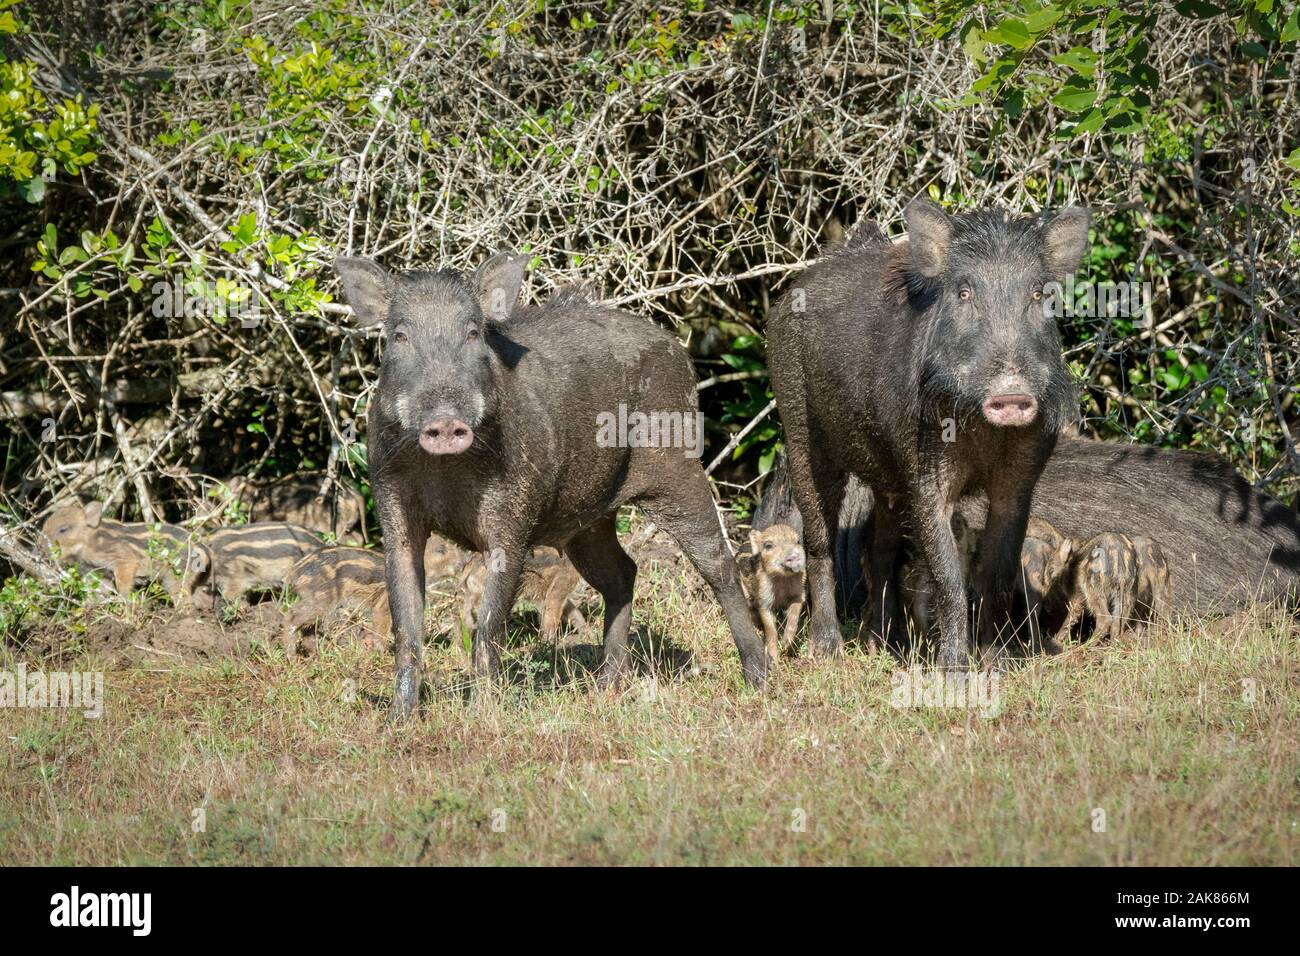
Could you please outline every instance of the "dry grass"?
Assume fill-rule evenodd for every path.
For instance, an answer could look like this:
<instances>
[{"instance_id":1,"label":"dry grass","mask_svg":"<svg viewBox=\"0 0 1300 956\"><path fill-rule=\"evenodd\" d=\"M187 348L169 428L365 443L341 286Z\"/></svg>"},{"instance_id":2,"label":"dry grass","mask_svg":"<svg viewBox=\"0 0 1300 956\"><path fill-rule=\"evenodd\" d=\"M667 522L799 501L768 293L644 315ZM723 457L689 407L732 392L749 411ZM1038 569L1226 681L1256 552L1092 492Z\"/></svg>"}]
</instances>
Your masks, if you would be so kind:
<instances>
[{"instance_id":1,"label":"dry grass","mask_svg":"<svg viewBox=\"0 0 1300 956\"><path fill-rule=\"evenodd\" d=\"M1295 864L1300 856L1298 630L1294 621L1263 609L1219 626L1175 625L1107 646L1083 646L1004 675L1001 712L987 720L971 710L893 709L889 662L854 651L838 663L792 660L762 696L742 688L736 658L716 607L659 573L642 575L636 611L643 655L658 661L620 695L598 693L584 676L598 654L589 636L551 647L521 621L512 653L512 682L466 699L450 689L463 669L464 653L442 640L430 646L429 669L438 691L417 723L393 730L383 723L391 673L388 656L347 645L327 645L314 658L289 661L277 650L168 669L109 671L102 719L53 710L0 710L5 746L0 784L0 857L10 863L408 864L423 863ZM205 832L191 830L196 808L206 811ZM1258 682L1253 704L1242 689L1246 677ZM1105 811L1105 832L1094 832L1095 808ZM806 813L806 829L792 829L798 809Z\"/></svg>"}]
</instances>

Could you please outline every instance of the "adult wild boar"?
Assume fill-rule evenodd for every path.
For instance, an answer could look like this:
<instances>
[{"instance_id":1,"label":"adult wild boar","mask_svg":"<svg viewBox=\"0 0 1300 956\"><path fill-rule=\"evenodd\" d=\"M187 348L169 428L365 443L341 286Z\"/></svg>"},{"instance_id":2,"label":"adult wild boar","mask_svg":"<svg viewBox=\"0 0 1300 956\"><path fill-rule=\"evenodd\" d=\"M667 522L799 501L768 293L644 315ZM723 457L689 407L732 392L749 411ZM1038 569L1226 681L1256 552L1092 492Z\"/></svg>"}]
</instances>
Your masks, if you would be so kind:
<instances>
[{"instance_id":1,"label":"adult wild boar","mask_svg":"<svg viewBox=\"0 0 1300 956\"><path fill-rule=\"evenodd\" d=\"M842 641L836 618L831 547L847 480L855 475L874 492L869 620L887 641L902 634L893 576L901 534L912 534L934 582L934 604L940 632L940 662L944 667L964 667L969 651L967 607L958 551L949 522L956 502L966 493L985 492L991 503L989 520L979 542L974 589L981 601L981 643L989 644L1008 616L1033 488L1073 394L1057 329L1045 306L1046 287L1071 272L1087 247L1088 214L1074 207L1039 220L986 210L950 217L933 204L919 199L905 209L909 241L893 245L871 232L804 272L776 306L767 323L771 380L782 416L792 485L804 522L815 651L836 652Z\"/></svg>"},{"instance_id":2,"label":"adult wild boar","mask_svg":"<svg viewBox=\"0 0 1300 956\"><path fill-rule=\"evenodd\" d=\"M382 324L387 334L379 380L368 423L370 477L384 537L387 583L395 632L396 679L392 716L408 715L418 703L423 633L425 539L433 531L468 549L487 553L489 568L473 643L474 670L489 676L499 667L499 649L525 560L537 545L558 547L605 600L604 657L598 680L608 686L624 673L636 566L617 541L616 514L621 504L634 503L675 538L722 604L750 684L763 684L768 662L752 625L733 559L721 535L707 478L692 451L664 441L598 440L600 422L632 410L697 419L696 381L688 355L672 335L643 319L563 293L536 308L517 305L527 259L500 252L468 278L453 269L390 274L370 260L345 258L335 264L360 324Z\"/></svg>"}]
</instances>

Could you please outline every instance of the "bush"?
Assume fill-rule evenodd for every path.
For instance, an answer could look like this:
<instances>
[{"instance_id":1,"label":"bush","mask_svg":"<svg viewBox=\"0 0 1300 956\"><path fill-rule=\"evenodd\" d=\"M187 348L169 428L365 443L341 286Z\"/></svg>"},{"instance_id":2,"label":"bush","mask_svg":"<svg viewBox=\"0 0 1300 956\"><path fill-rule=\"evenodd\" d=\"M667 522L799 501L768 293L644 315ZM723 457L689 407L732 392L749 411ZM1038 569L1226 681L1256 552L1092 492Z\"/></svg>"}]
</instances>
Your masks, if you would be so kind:
<instances>
[{"instance_id":1,"label":"bush","mask_svg":"<svg viewBox=\"0 0 1300 956\"><path fill-rule=\"evenodd\" d=\"M1080 282L1149 282L1151 321L1088 313L1065 319L1068 358L1081 384L1083 423L1098 435L1214 450L1284 498L1300 491L1296 429L1300 134L1291 83L1297 67L1297 14L1271 2L1124 6L1112 0L920 4L778 3L736 13L698 0L589 4L325 0L306 13L283 0L172 2L137 9L53 6L27 2L0 66L23 108L0 117L14 145L0 177L19 191L0 200L17 230L0 249L6 493L28 508L66 491L105 498L120 511L177 518L191 514L216 478L322 469L365 475L364 412L377 367L377 340L348 327L329 264L338 253L377 254L388 266L471 265L507 245L533 255L533 294L579 279L687 336L703 380L713 455L768 405L762 321L786 279L865 216L900 235L902 205L921 192L955 209L995 203L1022 211L1079 202L1095 208L1095 240ZM716 474L732 493L769 465L781 435L773 418L750 432Z\"/></svg>"}]
</instances>

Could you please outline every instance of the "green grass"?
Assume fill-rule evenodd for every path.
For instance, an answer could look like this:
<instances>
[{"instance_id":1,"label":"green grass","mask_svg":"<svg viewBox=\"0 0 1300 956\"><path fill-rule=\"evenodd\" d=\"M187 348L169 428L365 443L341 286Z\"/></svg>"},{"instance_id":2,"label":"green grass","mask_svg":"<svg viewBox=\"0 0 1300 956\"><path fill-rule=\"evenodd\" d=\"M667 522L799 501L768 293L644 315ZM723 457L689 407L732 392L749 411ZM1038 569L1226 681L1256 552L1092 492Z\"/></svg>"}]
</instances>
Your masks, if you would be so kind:
<instances>
[{"instance_id":1,"label":"green grass","mask_svg":"<svg viewBox=\"0 0 1300 956\"><path fill-rule=\"evenodd\" d=\"M467 657L444 639L430 645L426 663L435 692L418 720L392 729L384 721L392 674L389 656L345 643L325 644L313 658L289 660L269 642L244 656L107 671L102 719L62 710L0 710L0 858L12 864L525 864L604 863L647 864L1295 864L1300 856L1300 673L1295 622L1263 609L1224 624L1173 624L1105 646L1085 645L1003 675L1001 710L989 719L969 710L895 709L888 659L851 650L842 661L790 660L762 695L746 690L717 606L662 576L644 575L637 588L641 657L657 659L620 693L597 692L586 675L597 659L594 636L568 638L580 648L553 647L522 623L509 655L511 681L465 698L452 691ZM56 665L92 670L97 651ZM0 664L12 670L17 657L0 651ZM1241 682L1256 681L1253 703Z\"/></svg>"}]
</instances>

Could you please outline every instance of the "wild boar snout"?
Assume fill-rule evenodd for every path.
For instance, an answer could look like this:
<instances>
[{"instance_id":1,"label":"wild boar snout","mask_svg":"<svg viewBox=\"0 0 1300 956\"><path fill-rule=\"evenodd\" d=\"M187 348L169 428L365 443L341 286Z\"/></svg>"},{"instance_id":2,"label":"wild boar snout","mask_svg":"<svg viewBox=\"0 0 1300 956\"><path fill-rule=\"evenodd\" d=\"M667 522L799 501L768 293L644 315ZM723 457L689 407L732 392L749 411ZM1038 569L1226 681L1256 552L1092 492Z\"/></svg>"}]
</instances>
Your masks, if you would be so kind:
<instances>
[{"instance_id":1,"label":"wild boar snout","mask_svg":"<svg viewBox=\"0 0 1300 956\"><path fill-rule=\"evenodd\" d=\"M460 454L470 447L474 438L473 430L463 421L457 418L439 417L424 424L420 431L419 444L426 453L433 455Z\"/></svg>"}]
</instances>

